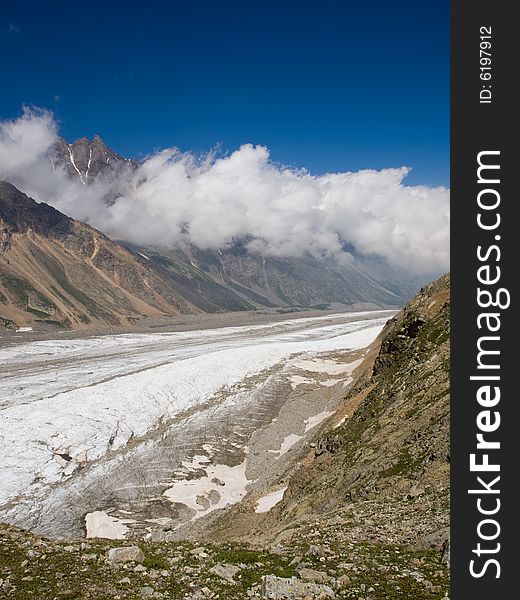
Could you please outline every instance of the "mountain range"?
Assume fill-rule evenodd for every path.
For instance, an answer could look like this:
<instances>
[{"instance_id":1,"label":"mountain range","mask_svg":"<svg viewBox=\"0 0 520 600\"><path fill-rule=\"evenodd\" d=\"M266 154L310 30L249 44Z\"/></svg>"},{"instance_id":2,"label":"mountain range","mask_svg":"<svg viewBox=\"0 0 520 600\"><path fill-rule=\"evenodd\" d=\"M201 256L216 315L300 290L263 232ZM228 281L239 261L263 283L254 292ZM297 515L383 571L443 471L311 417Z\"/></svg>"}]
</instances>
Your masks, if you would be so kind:
<instances>
[{"instance_id":1,"label":"mountain range","mask_svg":"<svg viewBox=\"0 0 520 600\"><path fill-rule=\"evenodd\" d=\"M237 240L231 248L203 250L189 243L173 244L169 247L142 247L120 240L113 240L87 224L71 218L44 203L38 203L7 182L0 182L0 327L13 329L30 326L36 329L68 328L81 329L103 326L126 326L144 318L161 318L187 314L266 309L293 310L308 308L368 308L401 306L423 283L420 279L373 256L354 255L354 261L341 263L334 258L317 258L309 254L299 257L277 257L254 254L248 251L244 240ZM116 169L136 167L138 163L117 154L96 135L91 142L84 137L70 144L60 137L48 155L53 167L63 167L71 178L78 178L85 186Z\"/></svg>"}]
</instances>

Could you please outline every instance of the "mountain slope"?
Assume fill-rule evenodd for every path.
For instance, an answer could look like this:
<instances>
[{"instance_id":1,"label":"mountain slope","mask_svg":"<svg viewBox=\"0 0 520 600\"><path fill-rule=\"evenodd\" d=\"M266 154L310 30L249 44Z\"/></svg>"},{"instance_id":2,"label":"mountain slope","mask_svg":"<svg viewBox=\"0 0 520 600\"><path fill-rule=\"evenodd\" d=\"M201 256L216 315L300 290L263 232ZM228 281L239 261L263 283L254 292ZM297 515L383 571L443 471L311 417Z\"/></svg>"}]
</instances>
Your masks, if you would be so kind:
<instances>
[{"instance_id":1,"label":"mountain slope","mask_svg":"<svg viewBox=\"0 0 520 600\"><path fill-rule=\"evenodd\" d=\"M36 203L7 182L0 182L0 314L4 325L53 325L79 328L95 324L115 325L134 321L143 316L172 315L197 312L198 308L178 294L174 286L157 267L114 242L93 228L70 218L44 203Z\"/></svg>"},{"instance_id":2,"label":"mountain slope","mask_svg":"<svg viewBox=\"0 0 520 600\"><path fill-rule=\"evenodd\" d=\"M0 182L0 315L4 326L72 327L81 328L103 325L124 325L145 317L171 316L183 313L253 310L258 308L323 306L336 301L355 306L399 304L401 297L352 268L338 272L338 264L321 262L311 257L299 259L273 259L250 255L239 247L225 252L204 251L186 246L163 252L116 243L92 227L70 218L44 203L37 203L6 182Z\"/></svg>"},{"instance_id":3,"label":"mountain slope","mask_svg":"<svg viewBox=\"0 0 520 600\"><path fill-rule=\"evenodd\" d=\"M408 282L400 288L392 290L352 264L341 264L333 258L320 260L310 255L299 257L267 257L250 253L238 242L230 249L216 250L202 250L192 245L178 244L170 250L138 247L121 242L129 247L148 256L151 260L173 273L183 273L207 288L216 285L227 289L255 307L316 307L325 308L334 303L351 306L392 307L400 306L407 297L413 293L414 287Z\"/></svg>"},{"instance_id":4,"label":"mountain slope","mask_svg":"<svg viewBox=\"0 0 520 600\"><path fill-rule=\"evenodd\" d=\"M440 549L447 538L449 523L449 359L449 275L444 277L423 289L398 315L389 321L361 369L362 375L335 414L322 427L311 448L295 458L289 469L279 475L278 488L285 482L286 490L282 501L265 515L251 514L247 499L207 525L205 534L211 539L246 540L250 542L317 543L350 542L393 543Z\"/></svg>"}]
</instances>

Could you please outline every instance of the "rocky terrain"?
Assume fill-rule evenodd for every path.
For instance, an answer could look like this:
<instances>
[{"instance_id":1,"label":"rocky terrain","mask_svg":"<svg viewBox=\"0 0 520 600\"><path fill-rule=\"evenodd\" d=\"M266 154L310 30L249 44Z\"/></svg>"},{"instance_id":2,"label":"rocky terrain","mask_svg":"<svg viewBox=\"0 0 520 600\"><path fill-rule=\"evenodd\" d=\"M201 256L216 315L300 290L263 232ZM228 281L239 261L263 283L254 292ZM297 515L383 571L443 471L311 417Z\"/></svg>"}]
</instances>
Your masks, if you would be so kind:
<instances>
[{"instance_id":1,"label":"rocky terrain","mask_svg":"<svg viewBox=\"0 0 520 600\"><path fill-rule=\"evenodd\" d=\"M390 320L354 373L355 381L337 406L279 466L264 473L241 501L173 531L163 542L101 540L49 541L11 527L1 529L1 593L7 598L132 598L235 599L256 597L280 599L348 598L358 600L433 600L447 597L449 586L449 275L422 289L403 311ZM305 389L304 376L297 381Z\"/></svg>"},{"instance_id":2,"label":"rocky terrain","mask_svg":"<svg viewBox=\"0 0 520 600\"><path fill-rule=\"evenodd\" d=\"M299 599L311 600L333 598L392 600L431 600L443 598L448 582L447 570L439 555L431 551L416 551L399 546L370 544L345 546L300 544L287 547L276 545L260 549L236 544L194 544L189 542L128 544L106 540L50 541L11 527L0 526L0 598L16 600L90 599L94 600L146 598L200 600L206 599L243 600L250 598Z\"/></svg>"}]
</instances>

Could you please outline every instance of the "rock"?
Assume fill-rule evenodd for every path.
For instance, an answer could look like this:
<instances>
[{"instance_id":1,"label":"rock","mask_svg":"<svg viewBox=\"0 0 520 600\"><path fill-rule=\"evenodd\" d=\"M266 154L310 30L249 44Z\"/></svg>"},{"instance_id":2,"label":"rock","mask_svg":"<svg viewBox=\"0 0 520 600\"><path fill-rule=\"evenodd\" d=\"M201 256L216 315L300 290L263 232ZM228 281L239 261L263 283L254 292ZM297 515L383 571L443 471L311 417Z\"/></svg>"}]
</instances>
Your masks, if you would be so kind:
<instances>
[{"instance_id":1,"label":"rock","mask_svg":"<svg viewBox=\"0 0 520 600\"><path fill-rule=\"evenodd\" d=\"M122 563L127 562L143 562L145 558L144 554L141 549L137 546L128 546L124 547L113 548L107 551L107 559L109 563L113 565Z\"/></svg>"},{"instance_id":2,"label":"rock","mask_svg":"<svg viewBox=\"0 0 520 600\"><path fill-rule=\"evenodd\" d=\"M234 565L226 564L217 564L208 571L215 575L216 575L222 579L231 583L235 583L234 577L240 570L240 568Z\"/></svg>"},{"instance_id":3,"label":"rock","mask_svg":"<svg viewBox=\"0 0 520 600\"><path fill-rule=\"evenodd\" d=\"M449 537L450 532L449 527L444 527L442 528L422 537L418 541L418 546L422 548L435 549L441 553Z\"/></svg>"},{"instance_id":4,"label":"rock","mask_svg":"<svg viewBox=\"0 0 520 600\"><path fill-rule=\"evenodd\" d=\"M317 598L336 598L335 593L329 586L315 583L304 582L294 577L290 578L282 578L272 575L266 575L262 577L262 597L267 599L276 600L290 600L308 597L312 599Z\"/></svg>"},{"instance_id":5,"label":"rock","mask_svg":"<svg viewBox=\"0 0 520 600\"><path fill-rule=\"evenodd\" d=\"M155 590L152 587L146 586L142 588L141 588L139 592L141 597L151 597L154 593Z\"/></svg>"},{"instance_id":6,"label":"rock","mask_svg":"<svg viewBox=\"0 0 520 600\"><path fill-rule=\"evenodd\" d=\"M415 484L411 487L411 488L408 493L408 499L412 499L420 496L424 494L425 491L424 488L419 485Z\"/></svg>"},{"instance_id":7,"label":"rock","mask_svg":"<svg viewBox=\"0 0 520 600\"><path fill-rule=\"evenodd\" d=\"M84 561L93 561L97 560L98 556L97 555L92 553L87 553L89 554L84 554L80 557Z\"/></svg>"},{"instance_id":8,"label":"rock","mask_svg":"<svg viewBox=\"0 0 520 600\"><path fill-rule=\"evenodd\" d=\"M217 490L213 489L211 490L210 490L207 496L211 504L217 504L221 497L220 493Z\"/></svg>"},{"instance_id":9,"label":"rock","mask_svg":"<svg viewBox=\"0 0 520 600\"><path fill-rule=\"evenodd\" d=\"M201 506L204 510L206 510L210 508L211 504L209 500L206 496L201 495L197 495L196 498L196 503Z\"/></svg>"},{"instance_id":10,"label":"rock","mask_svg":"<svg viewBox=\"0 0 520 600\"><path fill-rule=\"evenodd\" d=\"M329 581L329 577L326 573L312 569L308 568L301 568L297 571L303 581L318 582L325 582Z\"/></svg>"},{"instance_id":11,"label":"rock","mask_svg":"<svg viewBox=\"0 0 520 600\"><path fill-rule=\"evenodd\" d=\"M322 557L326 554L325 550L323 546L314 545L310 545L307 553L312 556L318 557Z\"/></svg>"},{"instance_id":12,"label":"rock","mask_svg":"<svg viewBox=\"0 0 520 600\"><path fill-rule=\"evenodd\" d=\"M337 579L337 583L339 587L343 587L349 584L351 581L350 577L346 575L342 575Z\"/></svg>"}]
</instances>

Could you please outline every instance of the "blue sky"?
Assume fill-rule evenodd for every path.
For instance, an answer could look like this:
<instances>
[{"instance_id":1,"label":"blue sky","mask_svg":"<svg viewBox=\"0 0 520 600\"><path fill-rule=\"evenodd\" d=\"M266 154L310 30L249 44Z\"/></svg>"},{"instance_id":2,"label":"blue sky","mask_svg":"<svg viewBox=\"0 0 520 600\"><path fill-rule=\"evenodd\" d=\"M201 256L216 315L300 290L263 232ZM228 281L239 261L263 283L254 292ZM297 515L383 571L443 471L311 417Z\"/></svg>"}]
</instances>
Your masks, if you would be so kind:
<instances>
[{"instance_id":1,"label":"blue sky","mask_svg":"<svg viewBox=\"0 0 520 600\"><path fill-rule=\"evenodd\" d=\"M23 103L51 109L61 124L61 133L68 141L97 133L120 154L138 157L169 145L201 153L220 143L226 153L247 142L268 146L273 161L296 167L305 167L315 173L408 165L413 168L407 183L449 186L449 2L445 0L353 3L345 0L295 1L214 1L78 2L52 0L4 4L0 18L0 49L2 65L1 119L19 116Z\"/></svg>"}]
</instances>

